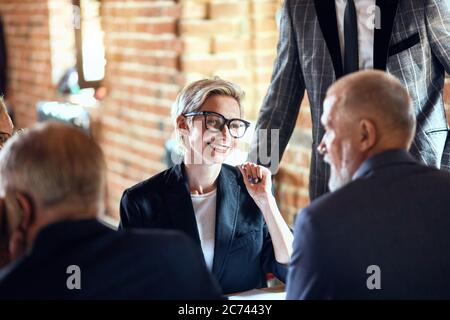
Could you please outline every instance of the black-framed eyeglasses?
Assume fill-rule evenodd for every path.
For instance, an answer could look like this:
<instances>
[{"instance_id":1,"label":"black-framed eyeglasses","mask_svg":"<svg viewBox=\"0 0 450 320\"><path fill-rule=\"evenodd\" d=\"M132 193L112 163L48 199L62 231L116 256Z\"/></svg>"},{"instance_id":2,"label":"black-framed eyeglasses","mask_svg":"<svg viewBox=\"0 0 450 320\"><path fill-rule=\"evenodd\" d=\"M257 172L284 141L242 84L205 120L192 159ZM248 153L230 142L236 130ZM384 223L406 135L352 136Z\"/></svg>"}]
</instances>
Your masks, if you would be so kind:
<instances>
[{"instance_id":1,"label":"black-framed eyeglasses","mask_svg":"<svg viewBox=\"0 0 450 320\"><path fill-rule=\"evenodd\" d=\"M213 131L222 131L225 125L227 125L231 136L235 138L242 138L250 125L250 122L237 118L227 119L222 115L218 113L209 111L203 111L201 112L191 112L184 114L185 117L196 116L203 116L206 129Z\"/></svg>"}]
</instances>

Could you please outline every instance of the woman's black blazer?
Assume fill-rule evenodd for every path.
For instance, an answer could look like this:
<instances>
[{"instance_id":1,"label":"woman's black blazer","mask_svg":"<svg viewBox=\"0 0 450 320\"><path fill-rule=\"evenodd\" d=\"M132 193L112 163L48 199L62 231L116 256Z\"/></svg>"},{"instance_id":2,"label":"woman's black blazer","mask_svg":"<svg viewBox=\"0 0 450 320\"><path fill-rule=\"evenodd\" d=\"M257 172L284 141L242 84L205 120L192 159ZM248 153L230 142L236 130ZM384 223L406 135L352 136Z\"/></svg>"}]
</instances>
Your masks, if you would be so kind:
<instances>
[{"instance_id":1,"label":"woman's black blazer","mask_svg":"<svg viewBox=\"0 0 450 320\"><path fill-rule=\"evenodd\" d=\"M212 272L221 286L224 294L243 291L266 286L266 273L272 273L284 283L287 273L287 266L277 263L274 256L273 245L261 212L247 191L240 172L237 168L227 165L223 165L218 178L216 213L215 245ZM200 241L186 176L183 164L177 165L150 178L126 190L123 195L120 204L121 228L152 228L175 229L183 231L193 238L200 248Z\"/></svg>"}]
</instances>

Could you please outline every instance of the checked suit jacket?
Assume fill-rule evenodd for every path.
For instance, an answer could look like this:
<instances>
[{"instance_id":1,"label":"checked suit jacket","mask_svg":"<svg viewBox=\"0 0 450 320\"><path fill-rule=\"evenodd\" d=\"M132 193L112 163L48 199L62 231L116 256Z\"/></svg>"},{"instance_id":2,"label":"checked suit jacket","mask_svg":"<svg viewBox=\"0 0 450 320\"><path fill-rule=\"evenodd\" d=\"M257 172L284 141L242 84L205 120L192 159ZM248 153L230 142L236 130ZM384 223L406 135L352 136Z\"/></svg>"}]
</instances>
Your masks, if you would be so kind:
<instances>
[{"instance_id":1,"label":"checked suit jacket","mask_svg":"<svg viewBox=\"0 0 450 320\"><path fill-rule=\"evenodd\" d=\"M376 4L379 8L381 24L374 32L374 69L384 70L398 78L406 87L413 101L417 119L417 132L410 151L414 157L428 165L450 170L450 143L443 99L443 90L445 79L445 72L450 73L450 0L377 0ZM274 66L271 83L261 108L256 129L279 129L279 152L276 156L281 158L295 126L301 102L306 91L310 102L312 121L312 155L310 173L310 198L314 199L327 191L327 183L329 176L329 168L316 151L324 132L320 122L323 102L328 88L339 78L343 76L343 70L334 0L285 0L281 13L280 34L277 57ZM250 157L256 157L257 146L261 147L261 143L255 134ZM268 154L274 159L269 147ZM268 144L272 143L269 135Z\"/></svg>"}]
</instances>

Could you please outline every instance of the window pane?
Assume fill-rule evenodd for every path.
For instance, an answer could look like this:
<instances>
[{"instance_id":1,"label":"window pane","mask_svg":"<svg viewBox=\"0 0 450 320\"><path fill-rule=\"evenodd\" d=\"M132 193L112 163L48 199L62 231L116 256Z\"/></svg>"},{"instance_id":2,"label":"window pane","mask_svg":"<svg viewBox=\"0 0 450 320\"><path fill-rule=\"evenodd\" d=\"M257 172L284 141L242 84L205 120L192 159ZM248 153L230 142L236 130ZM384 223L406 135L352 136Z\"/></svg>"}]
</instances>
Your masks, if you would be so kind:
<instances>
[{"instance_id":1,"label":"window pane","mask_svg":"<svg viewBox=\"0 0 450 320\"><path fill-rule=\"evenodd\" d=\"M84 81L97 81L103 79L104 75L106 62L105 57L105 50L103 42L104 38L104 33L101 28L100 5L100 1L96 0L81 0L82 20L82 44L83 66Z\"/></svg>"}]
</instances>

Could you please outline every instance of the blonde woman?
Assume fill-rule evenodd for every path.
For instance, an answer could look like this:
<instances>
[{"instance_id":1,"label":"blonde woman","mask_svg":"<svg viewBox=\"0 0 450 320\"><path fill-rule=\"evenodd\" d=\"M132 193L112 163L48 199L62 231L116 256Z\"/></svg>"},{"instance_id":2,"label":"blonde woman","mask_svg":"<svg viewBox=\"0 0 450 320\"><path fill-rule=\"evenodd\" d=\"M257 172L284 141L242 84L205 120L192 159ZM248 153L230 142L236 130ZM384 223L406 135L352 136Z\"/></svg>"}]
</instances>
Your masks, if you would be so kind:
<instances>
[{"instance_id":1,"label":"blonde woman","mask_svg":"<svg viewBox=\"0 0 450 320\"><path fill-rule=\"evenodd\" d=\"M270 193L270 172L266 169L249 163L237 168L224 164L225 160L248 129L249 123L241 118L241 100L244 94L239 87L227 81L216 78L197 81L185 87L178 96L174 105L173 116L176 126L176 130L184 150L183 162L144 181L126 190L123 195L120 208L121 220L121 228L153 228L176 229L186 232L201 248L207 265L222 287L223 293L227 294L266 286L266 274L271 272L284 282L291 253L292 234L280 214ZM260 183L251 183L254 178L259 178Z\"/></svg>"}]
</instances>

